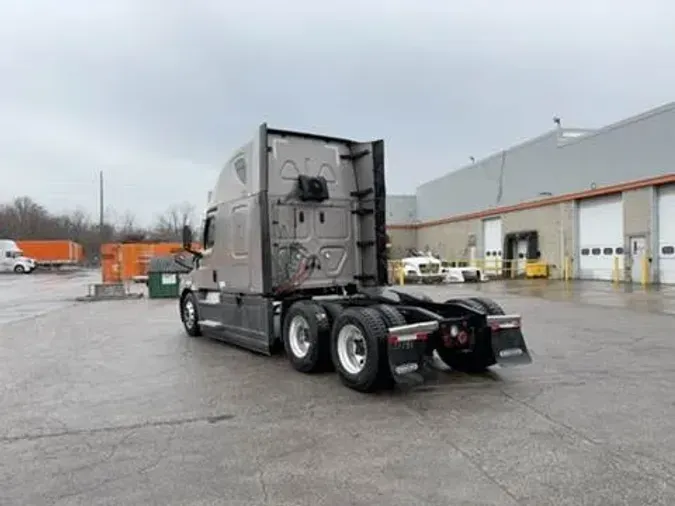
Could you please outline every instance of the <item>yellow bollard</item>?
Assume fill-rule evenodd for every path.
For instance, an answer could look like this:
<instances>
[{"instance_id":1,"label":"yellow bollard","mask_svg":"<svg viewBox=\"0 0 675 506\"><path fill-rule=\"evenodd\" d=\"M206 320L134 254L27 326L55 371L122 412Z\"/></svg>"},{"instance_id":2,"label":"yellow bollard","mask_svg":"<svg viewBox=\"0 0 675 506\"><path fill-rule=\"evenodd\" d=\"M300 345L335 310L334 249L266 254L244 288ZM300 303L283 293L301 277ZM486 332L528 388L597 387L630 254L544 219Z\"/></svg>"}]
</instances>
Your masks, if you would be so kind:
<instances>
[{"instance_id":1,"label":"yellow bollard","mask_svg":"<svg viewBox=\"0 0 675 506\"><path fill-rule=\"evenodd\" d=\"M614 256L613 261L613 282L614 284L618 284L620 279L619 274L619 258L618 256Z\"/></svg>"},{"instance_id":2,"label":"yellow bollard","mask_svg":"<svg viewBox=\"0 0 675 506\"><path fill-rule=\"evenodd\" d=\"M641 259L642 266L641 273L641 283L644 288L649 282L649 261L646 254L644 254Z\"/></svg>"},{"instance_id":3,"label":"yellow bollard","mask_svg":"<svg viewBox=\"0 0 675 506\"><path fill-rule=\"evenodd\" d=\"M563 277L565 281L569 281L571 278L571 260L569 256L565 256L563 262L564 260L563 271Z\"/></svg>"},{"instance_id":4,"label":"yellow bollard","mask_svg":"<svg viewBox=\"0 0 675 506\"><path fill-rule=\"evenodd\" d=\"M399 285L404 285L405 279L405 271L402 265L398 264L396 268L397 268L398 279Z\"/></svg>"}]
</instances>

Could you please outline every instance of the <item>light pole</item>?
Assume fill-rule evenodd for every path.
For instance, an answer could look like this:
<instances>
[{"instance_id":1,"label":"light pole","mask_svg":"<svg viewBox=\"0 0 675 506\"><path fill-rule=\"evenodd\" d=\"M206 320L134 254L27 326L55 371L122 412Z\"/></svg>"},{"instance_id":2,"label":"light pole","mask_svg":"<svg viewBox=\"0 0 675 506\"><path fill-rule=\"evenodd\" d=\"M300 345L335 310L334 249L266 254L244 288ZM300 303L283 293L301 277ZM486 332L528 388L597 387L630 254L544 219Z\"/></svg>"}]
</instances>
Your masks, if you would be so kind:
<instances>
[{"instance_id":1,"label":"light pole","mask_svg":"<svg viewBox=\"0 0 675 506\"><path fill-rule=\"evenodd\" d=\"M104 242L104 180L103 173L102 169L99 173L99 225L100 245L102 246Z\"/></svg>"}]
</instances>

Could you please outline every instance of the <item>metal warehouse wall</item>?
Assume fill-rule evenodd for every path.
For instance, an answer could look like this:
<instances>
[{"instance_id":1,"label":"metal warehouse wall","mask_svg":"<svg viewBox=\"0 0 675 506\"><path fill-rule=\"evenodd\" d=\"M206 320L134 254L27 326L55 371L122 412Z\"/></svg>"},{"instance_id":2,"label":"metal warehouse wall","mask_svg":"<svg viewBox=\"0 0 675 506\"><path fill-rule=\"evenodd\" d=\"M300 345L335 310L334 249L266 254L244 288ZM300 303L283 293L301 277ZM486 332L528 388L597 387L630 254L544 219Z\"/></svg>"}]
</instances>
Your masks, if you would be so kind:
<instances>
[{"instance_id":1,"label":"metal warehouse wall","mask_svg":"<svg viewBox=\"0 0 675 506\"><path fill-rule=\"evenodd\" d=\"M387 217L386 218L387 223L404 225L413 224L416 220L416 195L387 195L386 200Z\"/></svg>"},{"instance_id":2,"label":"metal warehouse wall","mask_svg":"<svg viewBox=\"0 0 675 506\"><path fill-rule=\"evenodd\" d=\"M544 181L550 187L550 177L543 168L544 161L552 159L557 146L558 132L551 132L501 153L494 154L488 158L420 186L417 190L417 216L421 222L441 219L451 216L480 211L533 199L542 191L552 191L541 185ZM532 173L530 178L517 177L518 173Z\"/></svg>"},{"instance_id":3,"label":"metal warehouse wall","mask_svg":"<svg viewBox=\"0 0 675 506\"><path fill-rule=\"evenodd\" d=\"M417 190L417 219L421 222L429 221L516 204L541 197L542 191L557 195L590 189L594 183L598 187L675 172L675 102L664 106L572 139L561 137L578 130L556 129L534 139L420 186Z\"/></svg>"},{"instance_id":4,"label":"metal warehouse wall","mask_svg":"<svg viewBox=\"0 0 675 506\"><path fill-rule=\"evenodd\" d=\"M387 195L386 200L387 216L386 220L388 225L394 225L394 228L389 227L388 232L391 243L390 258L394 259L403 257L409 249L417 248L417 234L415 228L407 225L413 225L416 221L416 195Z\"/></svg>"},{"instance_id":5,"label":"metal warehouse wall","mask_svg":"<svg viewBox=\"0 0 675 506\"><path fill-rule=\"evenodd\" d=\"M389 228L387 231L391 244L391 248L389 252L389 259L399 259L407 256L408 250L417 248L418 246L417 231L413 228Z\"/></svg>"},{"instance_id":6,"label":"metal warehouse wall","mask_svg":"<svg viewBox=\"0 0 675 506\"><path fill-rule=\"evenodd\" d=\"M670 104L643 114L603 128L558 148L556 159L556 189L561 193L579 191L591 188L591 184L595 183L598 187L667 174L675 172L675 104Z\"/></svg>"}]
</instances>

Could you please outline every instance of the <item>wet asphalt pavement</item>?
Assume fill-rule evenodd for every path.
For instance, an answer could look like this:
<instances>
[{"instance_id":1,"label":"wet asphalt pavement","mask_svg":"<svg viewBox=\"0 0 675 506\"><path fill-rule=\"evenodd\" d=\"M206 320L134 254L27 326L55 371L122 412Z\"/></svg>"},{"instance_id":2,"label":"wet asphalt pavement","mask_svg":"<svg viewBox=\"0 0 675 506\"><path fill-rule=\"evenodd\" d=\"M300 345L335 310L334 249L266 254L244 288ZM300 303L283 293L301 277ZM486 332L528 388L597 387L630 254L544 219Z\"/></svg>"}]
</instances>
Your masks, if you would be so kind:
<instances>
[{"instance_id":1,"label":"wet asphalt pavement","mask_svg":"<svg viewBox=\"0 0 675 506\"><path fill-rule=\"evenodd\" d=\"M74 304L76 297L87 295L87 284L99 282L100 276L99 271L83 270L85 271L44 272L38 272L25 275L19 275L12 273L0 273L0 325L32 317L69 306Z\"/></svg>"},{"instance_id":2,"label":"wet asphalt pavement","mask_svg":"<svg viewBox=\"0 0 675 506\"><path fill-rule=\"evenodd\" d=\"M535 362L527 367L494 370L480 377L444 372L437 382L416 391L362 395L342 387L333 373L312 377L293 372L282 357L263 357L209 340L187 338L182 333L174 301L138 300L73 304L72 297L84 294L86 281L63 278L61 284L47 276L8 281L0 278L0 487L0 505L348 505L675 505L675 317L669 314L669 293L649 294L649 302L630 302L636 296L586 284L583 296L553 283L544 290L523 282L419 289L438 299L481 291L523 316L526 335ZM20 319L11 318L17 299L5 293L11 282L17 297L31 300Z\"/></svg>"}]
</instances>

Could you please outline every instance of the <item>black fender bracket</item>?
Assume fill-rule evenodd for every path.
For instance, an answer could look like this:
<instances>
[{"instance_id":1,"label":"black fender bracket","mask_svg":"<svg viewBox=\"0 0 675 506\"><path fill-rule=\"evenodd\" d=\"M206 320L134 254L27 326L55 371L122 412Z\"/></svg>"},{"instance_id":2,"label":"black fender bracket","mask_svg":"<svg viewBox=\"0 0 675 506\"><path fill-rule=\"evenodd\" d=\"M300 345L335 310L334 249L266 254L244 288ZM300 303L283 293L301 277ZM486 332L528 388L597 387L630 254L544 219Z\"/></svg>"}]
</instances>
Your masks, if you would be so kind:
<instances>
[{"instance_id":1,"label":"black fender bracket","mask_svg":"<svg viewBox=\"0 0 675 506\"><path fill-rule=\"evenodd\" d=\"M492 348L496 362L502 367L506 367L530 364L532 360L523 335L521 327L521 316L512 314L510 315L491 315L487 316L487 323L491 330L491 342Z\"/></svg>"},{"instance_id":2,"label":"black fender bracket","mask_svg":"<svg viewBox=\"0 0 675 506\"><path fill-rule=\"evenodd\" d=\"M395 381L400 384L409 385L415 385L423 383L425 379L424 370L426 363L425 356L429 335L438 329L438 322L433 321L409 324L388 328L387 353L390 370Z\"/></svg>"}]
</instances>

